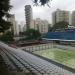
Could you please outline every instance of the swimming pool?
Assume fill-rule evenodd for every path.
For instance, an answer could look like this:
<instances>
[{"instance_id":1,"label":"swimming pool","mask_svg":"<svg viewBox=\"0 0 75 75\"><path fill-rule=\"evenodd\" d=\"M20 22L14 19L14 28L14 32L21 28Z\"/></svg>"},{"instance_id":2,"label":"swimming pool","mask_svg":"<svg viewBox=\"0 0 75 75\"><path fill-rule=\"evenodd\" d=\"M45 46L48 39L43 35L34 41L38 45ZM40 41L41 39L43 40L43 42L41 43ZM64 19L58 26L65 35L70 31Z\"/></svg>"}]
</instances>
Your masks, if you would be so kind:
<instances>
[{"instance_id":1,"label":"swimming pool","mask_svg":"<svg viewBox=\"0 0 75 75\"><path fill-rule=\"evenodd\" d=\"M53 48L44 50L36 51L32 52L41 56L45 57L49 59L53 59L52 60L60 63L75 69L75 50L69 50L65 49L65 50L57 48Z\"/></svg>"}]
</instances>

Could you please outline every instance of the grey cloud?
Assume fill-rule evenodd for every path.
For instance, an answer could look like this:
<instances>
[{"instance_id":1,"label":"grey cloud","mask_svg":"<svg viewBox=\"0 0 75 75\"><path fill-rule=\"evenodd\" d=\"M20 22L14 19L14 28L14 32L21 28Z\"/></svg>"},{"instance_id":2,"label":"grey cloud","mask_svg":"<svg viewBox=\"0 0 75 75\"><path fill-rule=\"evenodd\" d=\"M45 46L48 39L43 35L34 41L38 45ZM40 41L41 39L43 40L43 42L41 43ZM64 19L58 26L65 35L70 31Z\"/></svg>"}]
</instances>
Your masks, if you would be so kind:
<instances>
[{"instance_id":1,"label":"grey cloud","mask_svg":"<svg viewBox=\"0 0 75 75\"><path fill-rule=\"evenodd\" d=\"M75 0L53 0L51 3L51 8L47 7L48 6L40 7L32 7L33 9L33 14L34 18L40 17L42 19L47 19L50 23L51 21L51 16L52 12L56 10L57 8L65 10L70 10L68 11L75 10ZM12 3L13 7L11 11L12 14L13 12L16 16L16 20L20 21L23 20L24 22L25 18L24 16L25 16L24 10L24 6L27 4L31 4L32 6L32 0L11 0L11 5Z\"/></svg>"}]
</instances>

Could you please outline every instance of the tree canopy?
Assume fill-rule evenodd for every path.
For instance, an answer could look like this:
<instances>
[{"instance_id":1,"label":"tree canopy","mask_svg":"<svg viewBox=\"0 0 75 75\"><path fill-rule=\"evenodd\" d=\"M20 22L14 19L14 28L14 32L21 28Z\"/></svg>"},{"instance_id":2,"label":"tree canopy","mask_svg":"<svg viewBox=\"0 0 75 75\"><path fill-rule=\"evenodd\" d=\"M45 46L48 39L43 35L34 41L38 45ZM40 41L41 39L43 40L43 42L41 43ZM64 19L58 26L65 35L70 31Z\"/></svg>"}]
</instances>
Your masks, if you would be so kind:
<instances>
[{"instance_id":1,"label":"tree canopy","mask_svg":"<svg viewBox=\"0 0 75 75\"><path fill-rule=\"evenodd\" d=\"M39 4L43 5L47 4L49 7L48 2L51 2L53 0L33 0L36 5L40 5Z\"/></svg>"},{"instance_id":2,"label":"tree canopy","mask_svg":"<svg viewBox=\"0 0 75 75\"><path fill-rule=\"evenodd\" d=\"M8 23L6 19L7 19L8 16L9 18L9 12L12 6L10 4L10 0L0 0L0 32L4 32L10 28L11 24L9 21Z\"/></svg>"},{"instance_id":3,"label":"tree canopy","mask_svg":"<svg viewBox=\"0 0 75 75\"><path fill-rule=\"evenodd\" d=\"M54 25L52 28L54 30L59 29L63 29L68 28L69 23L64 21L60 21L62 22L59 22L55 24Z\"/></svg>"},{"instance_id":4,"label":"tree canopy","mask_svg":"<svg viewBox=\"0 0 75 75\"><path fill-rule=\"evenodd\" d=\"M39 31L38 30L30 29L26 31L25 34L27 37L27 39L32 39L30 40L35 39L40 39L41 35Z\"/></svg>"},{"instance_id":5,"label":"tree canopy","mask_svg":"<svg viewBox=\"0 0 75 75\"><path fill-rule=\"evenodd\" d=\"M1 40L5 42L9 42L14 40L13 37L14 36L12 32L8 31L7 32L3 34L4 35L0 37Z\"/></svg>"}]
</instances>

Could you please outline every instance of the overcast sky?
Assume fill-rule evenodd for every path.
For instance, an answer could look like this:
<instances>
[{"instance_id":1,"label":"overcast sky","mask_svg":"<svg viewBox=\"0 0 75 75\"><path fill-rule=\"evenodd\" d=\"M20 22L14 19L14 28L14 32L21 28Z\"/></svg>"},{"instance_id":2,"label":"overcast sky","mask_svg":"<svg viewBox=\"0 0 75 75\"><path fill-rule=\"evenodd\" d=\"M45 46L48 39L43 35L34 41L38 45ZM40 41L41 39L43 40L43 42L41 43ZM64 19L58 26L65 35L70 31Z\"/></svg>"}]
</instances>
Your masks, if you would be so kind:
<instances>
[{"instance_id":1,"label":"overcast sky","mask_svg":"<svg viewBox=\"0 0 75 75\"><path fill-rule=\"evenodd\" d=\"M29 4L32 5L33 13L33 17L34 19L37 18L45 19L49 21L50 24L51 22L51 18L52 20L51 15L52 17L52 12L56 10L58 8L63 10L74 11L75 9L75 0L52 0L50 7L51 5L51 8L50 8L47 6L36 6L38 7L34 6L33 5L32 0L11 0L11 4L13 7L10 12L13 14L15 14L16 19L18 22L25 21L25 13L24 8L25 10L24 6Z\"/></svg>"}]
</instances>

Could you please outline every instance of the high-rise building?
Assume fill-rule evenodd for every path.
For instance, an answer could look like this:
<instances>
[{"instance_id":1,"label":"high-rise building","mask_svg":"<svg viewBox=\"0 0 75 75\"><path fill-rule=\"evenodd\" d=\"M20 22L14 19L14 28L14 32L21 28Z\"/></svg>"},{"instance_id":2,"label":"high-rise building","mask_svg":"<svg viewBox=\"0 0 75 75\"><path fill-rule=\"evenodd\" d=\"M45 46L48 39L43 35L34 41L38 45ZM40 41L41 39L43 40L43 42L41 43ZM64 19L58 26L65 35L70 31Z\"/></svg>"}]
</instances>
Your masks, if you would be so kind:
<instances>
[{"instance_id":1,"label":"high-rise building","mask_svg":"<svg viewBox=\"0 0 75 75\"><path fill-rule=\"evenodd\" d=\"M71 21L71 25L75 27L75 11L73 11L72 14Z\"/></svg>"},{"instance_id":2,"label":"high-rise building","mask_svg":"<svg viewBox=\"0 0 75 75\"><path fill-rule=\"evenodd\" d=\"M30 5L26 5L25 7L25 11L26 21L26 30L30 29L32 25L32 9Z\"/></svg>"},{"instance_id":3,"label":"high-rise building","mask_svg":"<svg viewBox=\"0 0 75 75\"><path fill-rule=\"evenodd\" d=\"M69 23L69 14L70 16L69 12L70 11L68 11L57 9L56 11L52 13L52 19L53 25L58 22L64 21Z\"/></svg>"},{"instance_id":4,"label":"high-rise building","mask_svg":"<svg viewBox=\"0 0 75 75\"><path fill-rule=\"evenodd\" d=\"M26 30L26 23L23 27L23 32L27 31Z\"/></svg>"},{"instance_id":5,"label":"high-rise building","mask_svg":"<svg viewBox=\"0 0 75 75\"><path fill-rule=\"evenodd\" d=\"M19 27L17 21L15 21L14 30L14 35L17 36L19 35Z\"/></svg>"},{"instance_id":6,"label":"high-rise building","mask_svg":"<svg viewBox=\"0 0 75 75\"><path fill-rule=\"evenodd\" d=\"M27 31L26 30L26 25L24 21L21 21L19 25L19 32Z\"/></svg>"},{"instance_id":7,"label":"high-rise building","mask_svg":"<svg viewBox=\"0 0 75 75\"><path fill-rule=\"evenodd\" d=\"M48 24L49 24L47 20L42 20L39 18L37 18L34 22L34 29L39 30L41 32L39 33L44 33L48 32Z\"/></svg>"},{"instance_id":8,"label":"high-rise building","mask_svg":"<svg viewBox=\"0 0 75 75\"><path fill-rule=\"evenodd\" d=\"M36 18L36 20L34 22L34 27L35 29L41 31L39 29L41 26L41 19L40 18Z\"/></svg>"},{"instance_id":9,"label":"high-rise building","mask_svg":"<svg viewBox=\"0 0 75 75\"><path fill-rule=\"evenodd\" d=\"M32 20L32 23L30 27L31 29L35 29L35 20Z\"/></svg>"},{"instance_id":10,"label":"high-rise building","mask_svg":"<svg viewBox=\"0 0 75 75\"><path fill-rule=\"evenodd\" d=\"M15 15L14 14L12 15L8 18L7 19L10 23L11 21L12 27L11 25L10 32L11 30L14 34L14 36L19 35L18 25L16 21L15 20Z\"/></svg>"},{"instance_id":11,"label":"high-rise building","mask_svg":"<svg viewBox=\"0 0 75 75\"><path fill-rule=\"evenodd\" d=\"M23 27L20 23L19 26L19 32L23 32Z\"/></svg>"}]
</instances>

